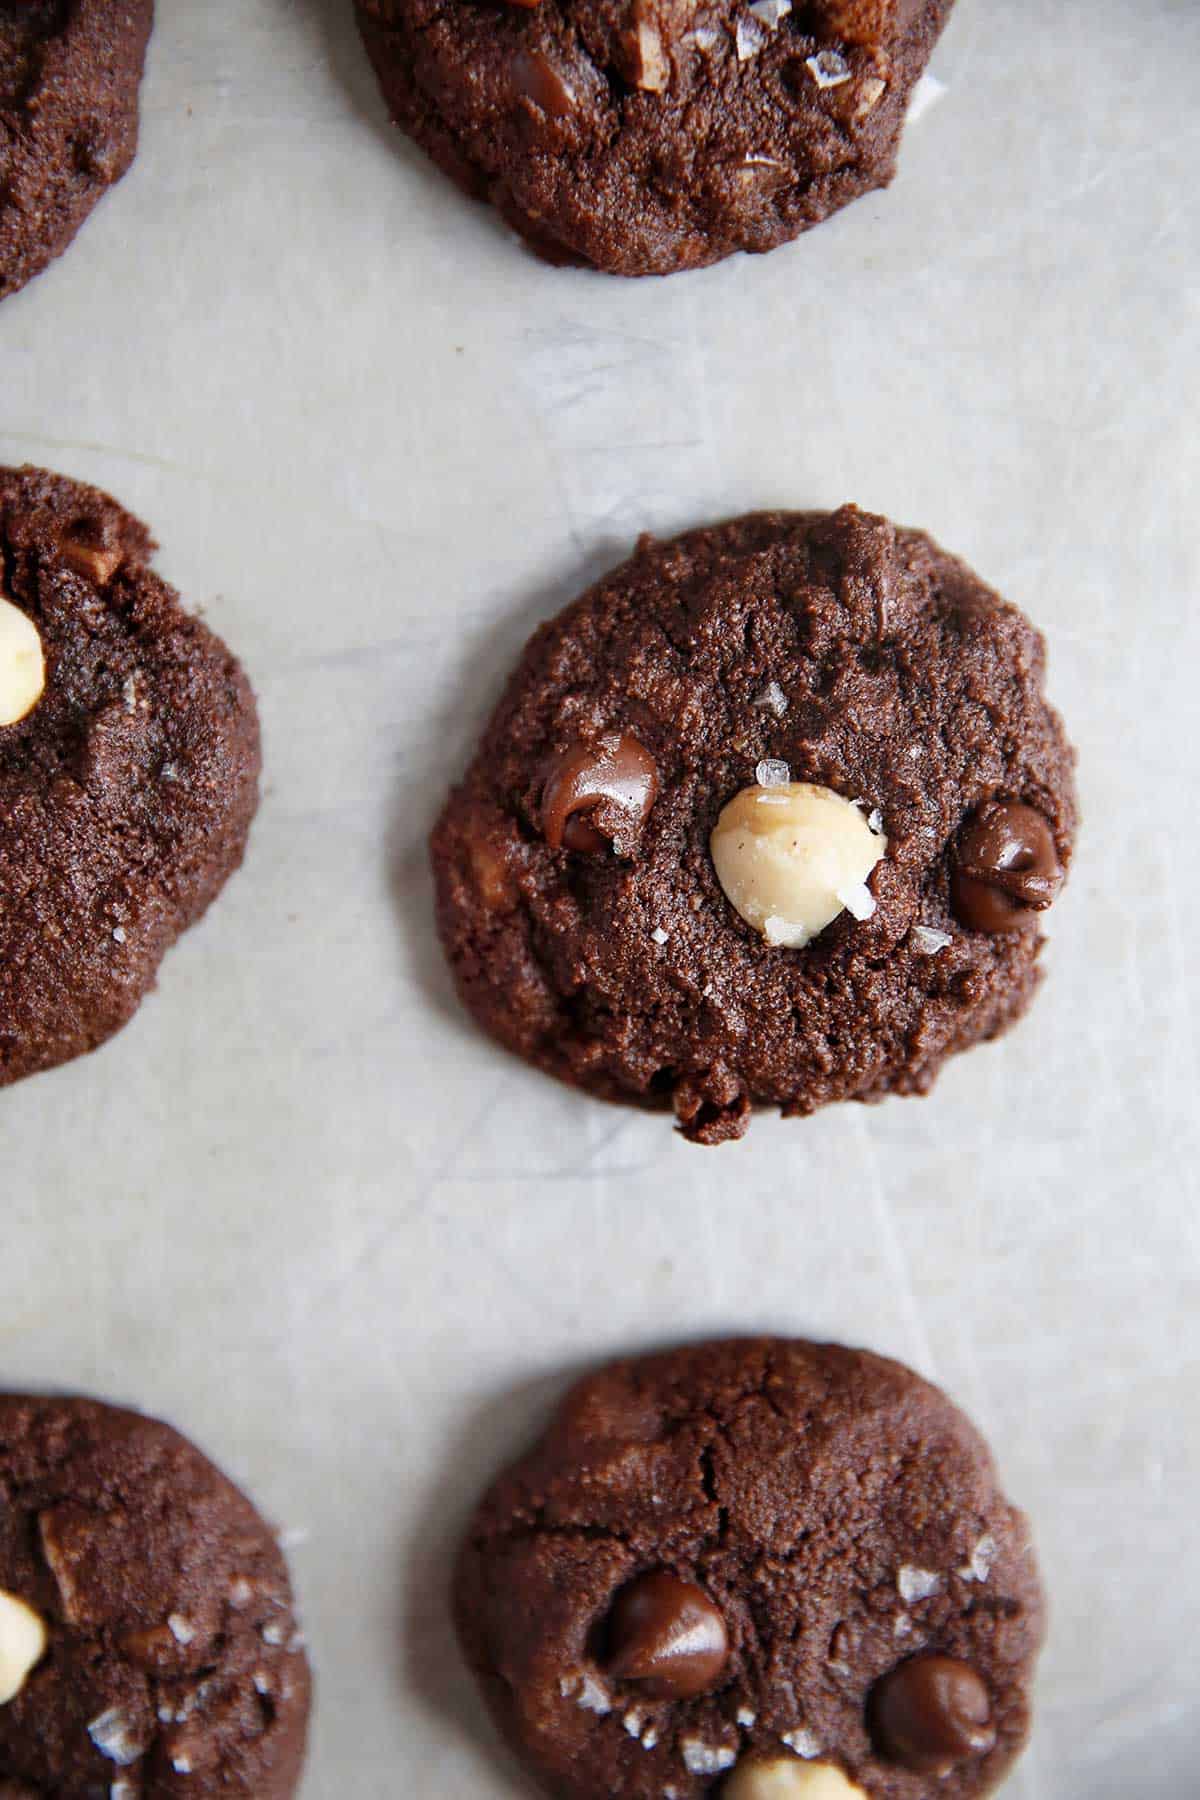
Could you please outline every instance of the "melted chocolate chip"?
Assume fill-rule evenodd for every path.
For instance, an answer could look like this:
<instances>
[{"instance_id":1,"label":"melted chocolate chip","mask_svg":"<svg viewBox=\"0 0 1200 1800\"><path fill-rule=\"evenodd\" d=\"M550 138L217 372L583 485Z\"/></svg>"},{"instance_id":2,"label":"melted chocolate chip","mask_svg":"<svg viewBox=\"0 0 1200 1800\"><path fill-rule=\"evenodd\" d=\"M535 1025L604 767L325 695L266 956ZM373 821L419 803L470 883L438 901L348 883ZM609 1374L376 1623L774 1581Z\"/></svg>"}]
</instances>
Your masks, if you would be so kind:
<instances>
[{"instance_id":1,"label":"melted chocolate chip","mask_svg":"<svg viewBox=\"0 0 1200 1800\"><path fill-rule=\"evenodd\" d=\"M614 1679L636 1683L645 1696L656 1699L682 1699L709 1691L718 1682L729 1657L728 1633L721 1613L701 1589L666 1571L657 1571L637 1578L618 1593L607 1626L607 1673Z\"/></svg>"},{"instance_id":2,"label":"melted chocolate chip","mask_svg":"<svg viewBox=\"0 0 1200 1800\"><path fill-rule=\"evenodd\" d=\"M902 1663L876 1684L867 1703L872 1738L879 1755L913 1772L945 1776L968 1759L985 1754L995 1743L995 1730L991 1727L989 1695L983 1680L967 1663L938 1654L925 1654Z\"/></svg>"},{"instance_id":3,"label":"melted chocolate chip","mask_svg":"<svg viewBox=\"0 0 1200 1800\"><path fill-rule=\"evenodd\" d=\"M969 929L992 933L1017 930L1028 922L1032 913L1048 908L1057 896L1063 877L1051 828L1041 813L1021 803L992 801L979 808L968 824L960 844L951 893L956 913Z\"/></svg>"},{"instance_id":4,"label":"melted chocolate chip","mask_svg":"<svg viewBox=\"0 0 1200 1800\"><path fill-rule=\"evenodd\" d=\"M632 734L612 735L591 746L576 744L556 759L544 784L541 805L541 824L546 841L554 848L564 847L584 854L604 851L619 833L636 831L646 820L658 795L657 767L643 745Z\"/></svg>"}]
</instances>

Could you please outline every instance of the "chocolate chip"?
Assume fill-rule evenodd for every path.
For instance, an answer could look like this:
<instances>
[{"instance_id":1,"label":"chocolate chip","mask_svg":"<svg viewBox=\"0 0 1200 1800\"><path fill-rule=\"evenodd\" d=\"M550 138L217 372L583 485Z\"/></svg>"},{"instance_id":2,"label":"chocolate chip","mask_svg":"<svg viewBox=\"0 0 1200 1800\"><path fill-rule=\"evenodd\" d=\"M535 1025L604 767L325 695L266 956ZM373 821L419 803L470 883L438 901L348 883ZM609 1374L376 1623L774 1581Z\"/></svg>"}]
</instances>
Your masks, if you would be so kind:
<instances>
[{"instance_id":1,"label":"chocolate chip","mask_svg":"<svg viewBox=\"0 0 1200 1800\"><path fill-rule=\"evenodd\" d=\"M511 77L515 94L530 101L549 117L564 117L574 108L574 96L571 89L548 58L538 50L522 50L514 57L511 67Z\"/></svg>"},{"instance_id":2,"label":"chocolate chip","mask_svg":"<svg viewBox=\"0 0 1200 1800\"><path fill-rule=\"evenodd\" d=\"M701 1589L664 1570L638 1577L618 1593L607 1626L607 1673L616 1680L634 1682L646 1696L656 1699L679 1699L706 1693L718 1682L729 1657L728 1633L721 1613Z\"/></svg>"},{"instance_id":3,"label":"chocolate chip","mask_svg":"<svg viewBox=\"0 0 1200 1800\"><path fill-rule=\"evenodd\" d=\"M1017 930L1028 922L1031 914L1048 908L1057 896L1063 877L1051 828L1043 815L1025 804L991 801L979 809L969 821L958 849L958 864L952 880L952 896L956 914L969 929L993 933Z\"/></svg>"},{"instance_id":4,"label":"chocolate chip","mask_svg":"<svg viewBox=\"0 0 1200 1800\"><path fill-rule=\"evenodd\" d=\"M563 847L582 853L599 853L621 834L635 832L646 820L657 798L658 782L654 760L634 736L611 734L592 746L576 744L556 758L546 779L541 800L541 824L546 841L554 848Z\"/></svg>"},{"instance_id":5,"label":"chocolate chip","mask_svg":"<svg viewBox=\"0 0 1200 1800\"><path fill-rule=\"evenodd\" d=\"M983 1755L993 1747L996 1733L991 1726L988 1690L975 1670L964 1662L937 1654L924 1654L902 1663L876 1683L867 1703L872 1739L879 1755L913 1772L944 1776L972 1757Z\"/></svg>"}]
</instances>

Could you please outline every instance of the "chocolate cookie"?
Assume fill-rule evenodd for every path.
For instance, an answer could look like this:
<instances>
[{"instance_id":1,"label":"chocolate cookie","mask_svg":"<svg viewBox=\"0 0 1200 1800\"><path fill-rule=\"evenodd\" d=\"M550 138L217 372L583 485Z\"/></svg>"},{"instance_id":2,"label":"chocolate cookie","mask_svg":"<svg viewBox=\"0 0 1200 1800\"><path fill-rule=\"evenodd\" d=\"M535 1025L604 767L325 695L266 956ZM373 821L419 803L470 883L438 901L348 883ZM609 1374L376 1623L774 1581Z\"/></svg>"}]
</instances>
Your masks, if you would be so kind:
<instances>
[{"instance_id":1,"label":"chocolate cookie","mask_svg":"<svg viewBox=\"0 0 1200 1800\"><path fill-rule=\"evenodd\" d=\"M1002 1031L1025 1009L1037 981L1038 921L1060 887L1075 829L1071 752L1042 690L1044 643L1026 619L923 535L848 507L834 514L759 514L662 544L644 539L633 558L533 636L463 783L453 792L432 838L441 934L464 1001L483 1027L535 1065L604 1097L673 1107L686 1136L706 1144L741 1135L757 1102L802 1115L829 1101L927 1091L945 1057Z\"/></svg>"},{"instance_id":2,"label":"chocolate cookie","mask_svg":"<svg viewBox=\"0 0 1200 1800\"><path fill-rule=\"evenodd\" d=\"M17 1800L194 1800L236 1794L281 1800L295 1791L304 1752L311 1686L284 1559L272 1534L248 1500L192 1445L164 1424L89 1400L0 1396L0 1786Z\"/></svg>"},{"instance_id":3,"label":"chocolate cookie","mask_svg":"<svg viewBox=\"0 0 1200 1800\"><path fill-rule=\"evenodd\" d=\"M461 1643L502 1732L556 1800L689 1800L716 1791L732 1800L967 1800L990 1791L1023 1746L1029 1726L1029 1692L1042 1629L1042 1601L1026 1521L1001 1495L986 1444L945 1396L896 1362L838 1346L763 1339L714 1343L617 1364L572 1389L539 1446L496 1482L477 1511L456 1572L455 1607Z\"/></svg>"},{"instance_id":4,"label":"chocolate cookie","mask_svg":"<svg viewBox=\"0 0 1200 1800\"><path fill-rule=\"evenodd\" d=\"M39 471L0 469L0 1086L94 1049L127 1022L150 987L165 950L201 915L240 861L257 801L260 743L253 695L238 662L203 624L183 612L177 594L147 567L153 545L145 527L96 489Z\"/></svg>"},{"instance_id":5,"label":"chocolate cookie","mask_svg":"<svg viewBox=\"0 0 1200 1800\"><path fill-rule=\"evenodd\" d=\"M953 0L600 0L356 0L360 27L393 118L470 194L489 200L545 258L588 263L621 275L661 274L714 262L739 250L765 253L864 194L891 182L909 98L949 13Z\"/></svg>"},{"instance_id":6,"label":"chocolate cookie","mask_svg":"<svg viewBox=\"0 0 1200 1800\"><path fill-rule=\"evenodd\" d=\"M98 200L128 170L137 148L139 83L153 18L153 0L0 0L0 299L20 288L66 248Z\"/></svg>"}]
</instances>

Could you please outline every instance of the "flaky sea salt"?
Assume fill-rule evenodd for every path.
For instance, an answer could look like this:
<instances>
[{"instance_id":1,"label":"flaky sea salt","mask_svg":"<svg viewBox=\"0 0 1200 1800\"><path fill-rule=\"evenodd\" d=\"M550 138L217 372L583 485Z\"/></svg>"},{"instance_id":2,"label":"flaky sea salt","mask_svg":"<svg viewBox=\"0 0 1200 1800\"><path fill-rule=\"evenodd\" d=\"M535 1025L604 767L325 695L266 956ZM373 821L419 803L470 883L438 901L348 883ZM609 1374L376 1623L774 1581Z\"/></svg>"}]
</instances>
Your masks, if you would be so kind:
<instances>
[{"instance_id":1,"label":"flaky sea salt","mask_svg":"<svg viewBox=\"0 0 1200 1800\"><path fill-rule=\"evenodd\" d=\"M600 1716L610 1713L613 1707L610 1698L598 1681L589 1673L582 1673L572 1676L561 1677L558 1690L564 1698L573 1699L577 1705Z\"/></svg>"},{"instance_id":2,"label":"flaky sea salt","mask_svg":"<svg viewBox=\"0 0 1200 1800\"><path fill-rule=\"evenodd\" d=\"M982 1536L974 1546L969 1563L958 1571L961 1578L966 1581L987 1582L1000 1548L995 1538L990 1533Z\"/></svg>"},{"instance_id":3,"label":"flaky sea salt","mask_svg":"<svg viewBox=\"0 0 1200 1800\"><path fill-rule=\"evenodd\" d=\"M837 50L825 49L806 59L806 67L819 88L826 89L838 87L851 79L852 72L844 57Z\"/></svg>"},{"instance_id":4,"label":"flaky sea salt","mask_svg":"<svg viewBox=\"0 0 1200 1800\"><path fill-rule=\"evenodd\" d=\"M147 1747L146 1741L139 1733L135 1721L121 1708L113 1707L98 1716L87 1726L88 1734L101 1754L121 1767L130 1766L140 1758Z\"/></svg>"},{"instance_id":5,"label":"flaky sea salt","mask_svg":"<svg viewBox=\"0 0 1200 1800\"><path fill-rule=\"evenodd\" d=\"M193 1642L196 1636L195 1627L182 1614L174 1613L167 1618L167 1624L173 1638L182 1646L186 1646Z\"/></svg>"},{"instance_id":6,"label":"flaky sea salt","mask_svg":"<svg viewBox=\"0 0 1200 1800\"><path fill-rule=\"evenodd\" d=\"M781 1741L787 1745L799 1756L806 1759L813 1759L821 1754L823 1746L820 1740L812 1730L806 1727L798 1727L792 1731L781 1734Z\"/></svg>"},{"instance_id":7,"label":"flaky sea salt","mask_svg":"<svg viewBox=\"0 0 1200 1800\"><path fill-rule=\"evenodd\" d=\"M751 0L749 11L770 30L775 31L783 19L792 12L792 0Z\"/></svg>"},{"instance_id":8,"label":"flaky sea salt","mask_svg":"<svg viewBox=\"0 0 1200 1800\"><path fill-rule=\"evenodd\" d=\"M740 62L748 61L760 52L767 41L768 34L764 26L752 15L738 17L735 36L737 57Z\"/></svg>"},{"instance_id":9,"label":"flaky sea salt","mask_svg":"<svg viewBox=\"0 0 1200 1800\"><path fill-rule=\"evenodd\" d=\"M707 1775L717 1774L733 1766L737 1759L737 1751L731 1747L720 1745L711 1745L696 1737L686 1737L681 1742L680 1749L686 1767L694 1774Z\"/></svg>"},{"instance_id":10,"label":"flaky sea salt","mask_svg":"<svg viewBox=\"0 0 1200 1800\"><path fill-rule=\"evenodd\" d=\"M875 835L884 835L884 825L883 816L879 808L875 808L869 813L867 822L869 830Z\"/></svg>"},{"instance_id":11,"label":"flaky sea salt","mask_svg":"<svg viewBox=\"0 0 1200 1800\"><path fill-rule=\"evenodd\" d=\"M912 928L910 936L914 948L918 953L933 956L952 942L950 935L935 928L918 925Z\"/></svg>"},{"instance_id":12,"label":"flaky sea salt","mask_svg":"<svg viewBox=\"0 0 1200 1800\"><path fill-rule=\"evenodd\" d=\"M756 708L769 711L777 718L782 718L788 710L788 702L786 694L777 681L771 679L755 698L751 704Z\"/></svg>"},{"instance_id":13,"label":"flaky sea salt","mask_svg":"<svg viewBox=\"0 0 1200 1800\"><path fill-rule=\"evenodd\" d=\"M113 929L111 936L115 942L123 945L127 940L127 934L125 930L122 926L118 926Z\"/></svg>"},{"instance_id":14,"label":"flaky sea salt","mask_svg":"<svg viewBox=\"0 0 1200 1800\"><path fill-rule=\"evenodd\" d=\"M860 883L836 890L836 897L840 903L857 920L862 922L871 918L876 910L875 898L865 884Z\"/></svg>"},{"instance_id":15,"label":"flaky sea salt","mask_svg":"<svg viewBox=\"0 0 1200 1800\"><path fill-rule=\"evenodd\" d=\"M912 1565L901 1565L897 1572L897 1588L904 1601L909 1604L929 1598L938 1593L942 1586L942 1578L938 1573Z\"/></svg>"},{"instance_id":16,"label":"flaky sea salt","mask_svg":"<svg viewBox=\"0 0 1200 1800\"><path fill-rule=\"evenodd\" d=\"M760 786L766 788L778 787L788 785L790 781L790 767L785 761L767 758L762 760L756 765L755 774L756 783Z\"/></svg>"},{"instance_id":17,"label":"flaky sea salt","mask_svg":"<svg viewBox=\"0 0 1200 1800\"><path fill-rule=\"evenodd\" d=\"M757 1717L756 1711L746 1706L740 1706L735 1717L738 1725L748 1729L756 1723Z\"/></svg>"},{"instance_id":18,"label":"flaky sea salt","mask_svg":"<svg viewBox=\"0 0 1200 1800\"><path fill-rule=\"evenodd\" d=\"M661 946L666 944L669 940L670 935L665 929L660 926L655 928L651 934L653 941Z\"/></svg>"}]
</instances>

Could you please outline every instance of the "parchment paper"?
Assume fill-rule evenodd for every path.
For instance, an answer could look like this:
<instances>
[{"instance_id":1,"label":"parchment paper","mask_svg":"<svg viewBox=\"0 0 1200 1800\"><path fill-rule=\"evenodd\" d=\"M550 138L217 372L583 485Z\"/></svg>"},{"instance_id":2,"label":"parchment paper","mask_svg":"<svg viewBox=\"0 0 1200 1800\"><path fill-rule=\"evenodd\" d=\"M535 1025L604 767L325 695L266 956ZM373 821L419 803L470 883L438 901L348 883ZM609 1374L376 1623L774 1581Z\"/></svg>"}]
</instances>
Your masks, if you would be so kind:
<instances>
[{"instance_id":1,"label":"parchment paper","mask_svg":"<svg viewBox=\"0 0 1200 1800\"><path fill-rule=\"evenodd\" d=\"M1169 1800L1200 1793L1200 1566L1195 1553L1200 1290L1194 920L1200 332L1200 11L1192 0L962 0L933 65L945 90L909 133L898 182L785 251L664 282L625 283L539 266L390 133L342 0L159 0L138 163L54 269L0 309L0 458L39 462L105 485L155 528L165 572L243 655L261 696L269 776L246 870L164 966L159 992L110 1048L3 1094L2 1381L96 1391L171 1417L237 1474L288 1532L320 1682L307 1800L492 1800L526 1791L494 1744L453 1648L443 1602L448 1555L471 1502L499 1461L520 1449L571 1372L615 1352L740 1328L835 1335L903 1357L948 1387L992 1437L1011 1493L1032 1511L1054 1608L1033 1748L1006 1792L1020 1800ZM1054 912L1045 992L1020 1030L948 1068L933 1098L756 1124L744 1145L711 1154L683 1145L666 1122L574 1097L500 1055L459 1018L433 939L423 836L528 630L651 528L664 531L756 505L832 505L849 498L931 530L1038 620L1049 636L1051 688L1078 745L1086 828L1069 892Z\"/></svg>"}]
</instances>

